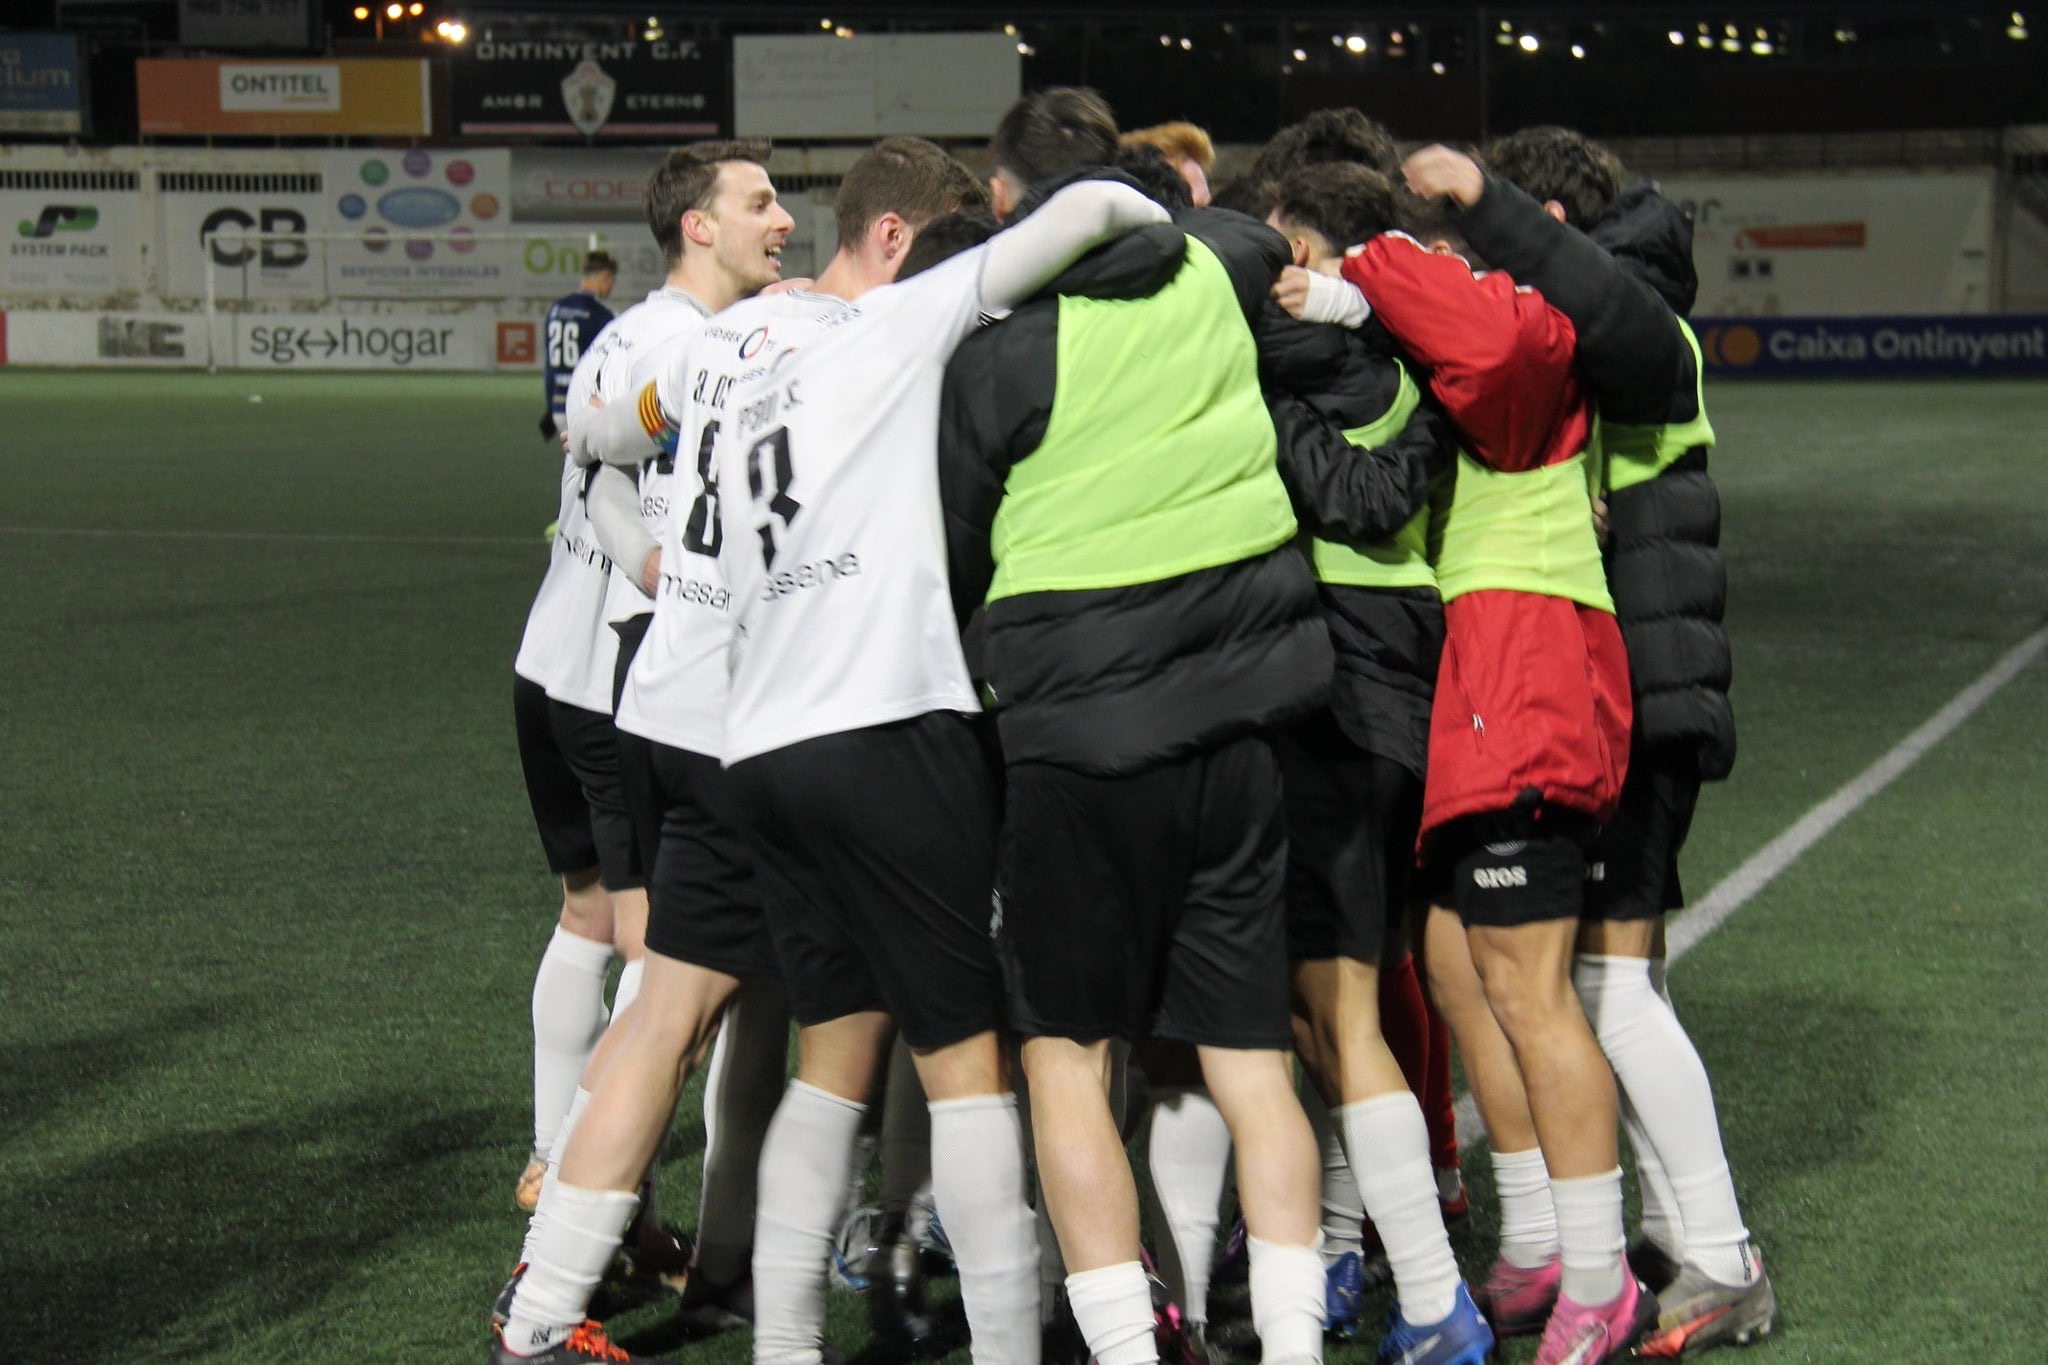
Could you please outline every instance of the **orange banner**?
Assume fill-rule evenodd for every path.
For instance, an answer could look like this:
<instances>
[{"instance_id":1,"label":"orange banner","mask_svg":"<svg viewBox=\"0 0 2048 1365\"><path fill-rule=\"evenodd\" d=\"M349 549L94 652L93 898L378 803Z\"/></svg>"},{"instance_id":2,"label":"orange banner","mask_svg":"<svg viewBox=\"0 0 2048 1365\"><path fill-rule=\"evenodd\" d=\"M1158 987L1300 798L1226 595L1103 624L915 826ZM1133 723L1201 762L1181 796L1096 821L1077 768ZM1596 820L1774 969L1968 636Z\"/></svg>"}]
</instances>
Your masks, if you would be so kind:
<instances>
[{"instance_id":1,"label":"orange banner","mask_svg":"<svg viewBox=\"0 0 2048 1365\"><path fill-rule=\"evenodd\" d=\"M306 134L424 136L432 129L428 62L414 59L355 59L244 61L217 59L140 59L136 66L141 135L293 135Z\"/></svg>"}]
</instances>

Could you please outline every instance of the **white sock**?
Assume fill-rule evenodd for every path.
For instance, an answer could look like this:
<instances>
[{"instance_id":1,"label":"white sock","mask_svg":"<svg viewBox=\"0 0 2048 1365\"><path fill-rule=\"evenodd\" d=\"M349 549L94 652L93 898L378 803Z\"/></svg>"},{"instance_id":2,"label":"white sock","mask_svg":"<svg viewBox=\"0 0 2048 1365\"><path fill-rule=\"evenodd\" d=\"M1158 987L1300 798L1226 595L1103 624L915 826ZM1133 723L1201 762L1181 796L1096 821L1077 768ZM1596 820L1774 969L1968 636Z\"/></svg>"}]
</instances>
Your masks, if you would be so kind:
<instances>
[{"instance_id":1,"label":"white sock","mask_svg":"<svg viewBox=\"0 0 2048 1365\"><path fill-rule=\"evenodd\" d=\"M545 1156L554 1146L560 1123L608 1017L603 1000L605 977L613 953L610 945L579 937L558 924L543 955L535 976L531 1006L533 1037L534 1153Z\"/></svg>"},{"instance_id":2,"label":"white sock","mask_svg":"<svg viewBox=\"0 0 2048 1365\"><path fill-rule=\"evenodd\" d=\"M634 1193L556 1184L549 1218L517 1287L502 1337L507 1349L518 1355L536 1354L562 1341L585 1319L591 1295L618 1248L623 1231L638 1206Z\"/></svg>"},{"instance_id":3,"label":"white sock","mask_svg":"<svg viewBox=\"0 0 2048 1365\"><path fill-rule=\"evenodd\" d=\"M786 1083L789 1019L778 990L744 985L725 1014L703 1089L705 1145L693 1276L718 1289L738 1283L748 1272L755 1222L757 1180L763 1141Z\"/></svg>"},{"instance_id":4,"label":"white sock","mask_svg":"<svg viewBox=\"0 0 2048 1365\"><path fill-rule=\"evenodd\" d=\"M934 1102L928 1106L932 1192L957 1264L961 1297L971 1333L971 1357L979 1365L1039 1365L1040 1333L1035 1222L1026 1200L1024 1136L1014 1095L997 1094Z\"/></svg>"},{"instance_id":5,"label":"white sock","mask_svg":"<svg viewBox=\"0 0 2048 1365\"><path fill-rule=\"evenodd\" d=\"M1415 1094L1404 1089L1343 1106L1337 1113L1366 1211L1374 1223L1389 1259L1401 1314L1413 1326L1439 1323L1453 1311L1461 1278L1444 1225L1429 1155L1428 1130Z\"/></svg>"},{"instance_id":6,"label":"white sock","mask_svg":"<svg viewBox=\"0 0 2048 1365\"><path fill-rule=\"evenodd\" d=\"M627 961L623 966L613 994L611 1017L615 1019L621 1016L639 993L644 974L645 954Z\"/></svg>"},{"instance_id":7,"label":"white sock","mask_svg":"<svg viewBox=\"0 0 2048 1365\"><path fill-rule=\"evenodd\" d=\"M1500 1254L1510 1265L1522 1269L1537 1269L1557 1257L1559 1250L1559 1227L1547 1170L1540 1147L1521 1152L1490 1152L1500 1213Z\"/></svg>"},{"instance_id":8,"label":"white sock","mask_svg":"<svg viewBox=\"0 0 2048 1365\"><path fill-rule=\"evenodd\" d=\"M1750 1269L1743 1253L1748 1237L1726 1162L1709 1078L1694 1046L1670 1008L1656 992L1646 959L1587 955L1575 959L1574 982L1591 1025L1665 1177L1678 1210L1683 1257L1716 1280L1733 1286L1747 1283Z\"/></svg>"},{"instance_id":9,"label":"white sock","mask_svg":"<svg viewBox=\"0 0 2048 1365\"><path fill-rule=\"evenodd\" d=\"M521 1263L530 1263L557 1189L560 1164L569 1142L591 1099L591 1093L579 1085L574 1091L570 1104L557 1130L553 1144L547 1155L547 1168L543 1178L540 1195L529 1221L529 1226L520 1256Z\"/></svg>"},{"instance_id":10,"label":"white sock","mask_svg":"<svg viewBox=\"0 0 2048 1365\"><path fill-rule=\"evenodd\" d=\"M1664 1168L1624 1089L1619 1092L1621 1123L1634 1155L1641 1206L1641 1231L1644 1238L1653 1243L1675 1262L1682 1262L1685 1254L1684 1230L1676 1197Z\"/></svg>"},{"instance_id":11,"label":"white sock","mask_svg":"<svg viewBox=\"0 0 2048 1365\"><path fill-rule=\"evenodd\" d=\"M827 1265L842 1213L852 1144L866 1106L839 1098L799 1080L791 1082L771 1124L762 1151L753 1260L756 1324L753 1350L756 1365L820 1365L827 1286Z\"/></svg>"},{"instance_id":12,"label":"white sock","mask_svg":"<svg viewBox=\"0 0 2048 1365\"><path fill-rule=\"evenodd\" d=\"M1575 1303L1589 1307L1610 1303L1622 1293L1625 1283L1623 1208L1620 1167L1598 1176L1550 1181L1562 1257L1561 1293Z\"/></svg>"},{"instance_id":13,"label":"white sock","mask_svg":"<svg viewBox=\"0 0 2048 1365\"><path fill-rule=\"evenodd\" d=\"M1319 1247L1279 1245L1248 1236L1249 1282L1254 1329L1260 1340L1262 1365L1321 1360L1326 1311L1325 1274Z\"/></svg>"},{"instance_id":14,"label":"white sock","mask_svg":"<svg viewBox=\"0 0 2048 1365\"><path fill-rule=\"evenodd\" d=\"M1130 1261L1067 1276L1065 1282L1069 1304L1096 1365L1150 1365L1158 1360L1154 1331L1154 1317L1149 1283L1140 1262Z\"/></svg>"},{"instance_id":15,"label":"white sock","mask_svg":"<svg viewBox=\"0 0 2048 1365\"><path fill-rule=\"evenodd\" d=\"M1179 1266L1179 1302L1188 1321L1198 1327L1206 1326L1206 1300L1225 1179L1232 1151L1231 1135L1217 1106L1203 1088L1173 1088L1154 1090L1147 1165Z\"/></svg>"},{"instance_id":16,"label":"white sock","mask_svg":"<svg viewBox=\"0 0 2048 1365\"><path fill-rule=\"evenodd\" d=\"M1323 1173L1321 1182L1323 1257L1327 1268L1347 1253L1363 1254L1362 1225L1365 1211L1336 1120L1305 1073L1297 1090L1321 1151Z\"/></svg>"}]
</instances>

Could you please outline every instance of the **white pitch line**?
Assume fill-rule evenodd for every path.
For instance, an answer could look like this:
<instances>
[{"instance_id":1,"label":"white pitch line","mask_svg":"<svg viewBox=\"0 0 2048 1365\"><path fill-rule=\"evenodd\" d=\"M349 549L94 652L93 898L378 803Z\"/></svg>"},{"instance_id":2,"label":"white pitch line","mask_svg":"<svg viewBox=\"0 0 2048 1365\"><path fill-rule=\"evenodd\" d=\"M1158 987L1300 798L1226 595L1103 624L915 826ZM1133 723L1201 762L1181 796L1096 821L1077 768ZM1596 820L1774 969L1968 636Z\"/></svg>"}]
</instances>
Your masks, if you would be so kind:
<instances>
[{"instance_id":1,"label":"white pitch line","mask_svg":"<svg viewBox=\"0 0 2048 1365\"><path fill-rule=\"evenodd\" d=\"M540 537L470 536L413 536L361 533L313 533L125 528L83 528L0 526L0 535L30 535L120 539L156 539L204 541L308 543L344 543L443 546L494 546L546 544Z\"/></svg>"},{"instance_id":2,"label":"white pitch line","mask_svg":"<svg viewBox=\"0 0 2048 1365\"><path fill-rule=\"evenodd\" d=\"M2042 628L2009 650L1996 664L1874 763L1814 807L1715 885L1699 902L1671 917L1666 930L1668 961L1675 964L1852 814L1905 773L1932 748L1956 730L2048 649L2048 627ZM1474 1099L1469 1093L1458 1096L1455 1112L1460 1147L1465 1150L1485 1136Z\"/></svg>"}]
</instances>

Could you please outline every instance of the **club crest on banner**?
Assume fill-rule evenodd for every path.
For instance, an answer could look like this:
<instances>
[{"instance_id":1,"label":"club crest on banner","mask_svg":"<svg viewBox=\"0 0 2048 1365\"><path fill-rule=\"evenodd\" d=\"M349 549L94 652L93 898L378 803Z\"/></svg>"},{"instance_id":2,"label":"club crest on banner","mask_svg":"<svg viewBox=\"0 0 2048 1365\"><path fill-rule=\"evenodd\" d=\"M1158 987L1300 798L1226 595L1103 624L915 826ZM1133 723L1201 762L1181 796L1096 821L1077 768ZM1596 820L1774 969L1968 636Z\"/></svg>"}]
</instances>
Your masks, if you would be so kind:
<instances>
[{"instance_id":1,"label":"club crest on banner","mask_svg":"<svg viewBox=\"0 0 2048 1365\"><path fill-rule=\"evenodd\" d=\"M587 137L594 135L610 117L618 84L594 59L586 58L577 65L560 84L569 118L576 128Z\"/></svg>"}]
</instances>

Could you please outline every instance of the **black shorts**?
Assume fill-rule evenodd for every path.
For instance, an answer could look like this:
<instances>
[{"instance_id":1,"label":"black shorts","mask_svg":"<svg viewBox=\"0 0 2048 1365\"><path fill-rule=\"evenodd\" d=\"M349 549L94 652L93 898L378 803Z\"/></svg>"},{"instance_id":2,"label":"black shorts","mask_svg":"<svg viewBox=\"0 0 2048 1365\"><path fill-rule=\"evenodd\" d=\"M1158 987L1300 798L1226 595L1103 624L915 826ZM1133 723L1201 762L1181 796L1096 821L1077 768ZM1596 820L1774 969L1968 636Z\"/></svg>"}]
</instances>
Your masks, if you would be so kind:
<instances>
[{"instance_id":1,"label":"black shorts","mask_svg":"<svg viewBox=\"0 0 2048 1365\"><path fill-rule=\"evenodd\" d=\"M1441 870L1449 900L1467 927L1513 928L1532 923L1581 918L1586 898L1587 850L1600 828L1590 816L1555 808L1539 819L1520 809L1456 820L1438 830L1431 841L1431 855Z\"/></svg>"},{"instance_id":2,"label":"black shorts","mask_svg":"<svg viewBox=\"0 0 2048 1365\"><path fill-rule=\"evenodd\" d=\"M1346 958L1373 964L1398 960L1405 948L1402 931L1421 812L1422 783L1404 764L1360 748L1345 736L1332 714L1324 710L1287 729L1274 739L1282 773L1288 845L1286 884L1288 959L1293 962Z\"/></svg>"},{"instance_id":3,"label":"black shorts","mask_svg":"<svg viewBox=\"0 0 2048 1365\"><path fill-rule=\"evenodd\" d=\"M1251 735L1141 773L1115 777L1093 776L1038 762L1010 768L999 875L1002 941L1014 1025L1021 1034L1090 1041L1155 1037L1212 1046L1283 1049L1291 1047L1284 906L1286 842L1278 763L1266 738Z\"/></svg>"},{"instance_id":4,"label":"black shorts","mask_svg":"<svg viewBox=\"0 0 2048 1365\"><path fill-rule=\"evenodd\" d=\"M645 886L621 782L617 736L611 717L549 699L541 685L515 674L513 703L519 751L530 804L550 870L565 877L598 867L605 890L618 891Z\"/></svg>"},{"instance_id":5,"label":"black shorts","mask_svg":"<svg viewBox=\"0 0 2048 1365\"><path fill-rule=\"evenodd\" d=\"M727 784L760 885L793 1017L804 1026L866 1010L887 1009L908 1045L921 1050L945 1046L1002 1026L1001 974L990 933L997 808L996 782L970 716L936 711L909 720L806 740L735 764L727 772Z\"/></svg>"},{"instance_id":6,"label":"black shorts","mask_svg":"<svg viewBox=\"0 0 2048 1365\"><path fill-rule=\"evenodd\" d=\"M741 835L729 821L725 771L716 759L620 732L623 762L644 761L652 779L658 812L652 833L642 846L654 850L649 877L650 912L646 936L647 949L673 959L742 978L779 975L768 923Z\"/></svg>"},{"instance_id":7,"label":"black shorts","mask_svg":"<svg viewBox=\"0 0 2048 1365\"><path fill-rule=\"evenodd\" d=\"M1602 921L1636 921L1658 917L1685 904L1677 863L1697 805L1701 782L1695 750L1634 746L1616 815L1588 852L1585 918Z\"/></svg>"}]
</instances>

